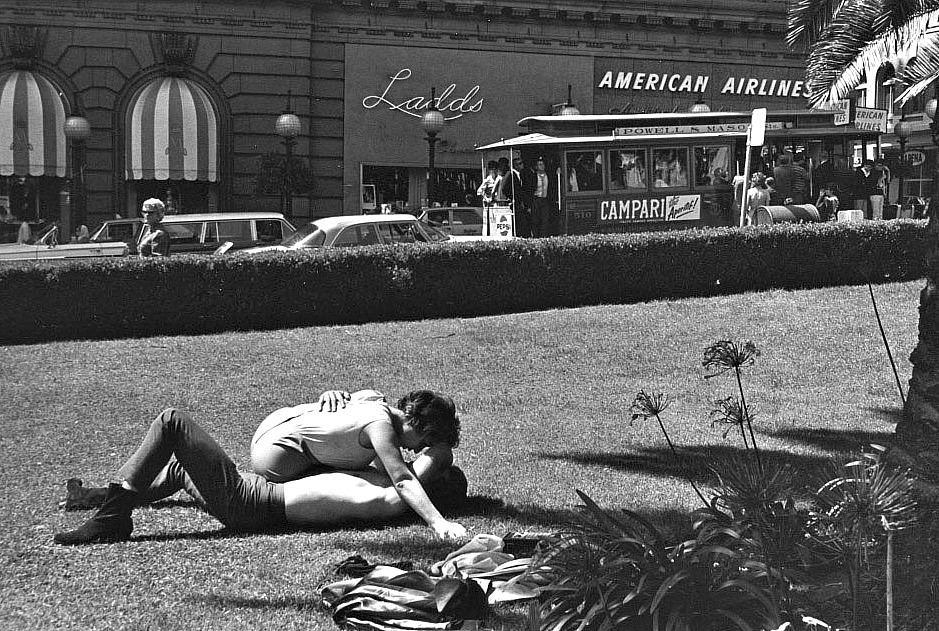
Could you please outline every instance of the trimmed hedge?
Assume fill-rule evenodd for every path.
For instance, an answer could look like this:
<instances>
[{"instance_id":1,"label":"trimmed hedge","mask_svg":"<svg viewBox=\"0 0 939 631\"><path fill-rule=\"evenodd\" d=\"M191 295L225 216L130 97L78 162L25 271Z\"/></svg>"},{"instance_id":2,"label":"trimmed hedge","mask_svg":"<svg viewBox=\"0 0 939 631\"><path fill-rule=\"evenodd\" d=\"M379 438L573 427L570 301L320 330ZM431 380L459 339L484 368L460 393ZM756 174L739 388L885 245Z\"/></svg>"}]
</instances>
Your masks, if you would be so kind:
<instances>
[{"instance_id":1,"label":"trimmed hedge","mask_svg":"<svg viewBox=\"0 0 939 631\"><path fill-rule=\"evenodd\" d=\"M249 256L238 253L217 257L187 255L158 259L113 259L15 263L0 267L0 342L7 344L69 338L95 338L200 333L245 329L261 329L388 320L470 316L607 303L620 303L780 288L804 288L890 279L896 281L923 277L930 238L925 221L903 220L879 222L776 225L743 229L728 228L393 247L382 246Z\"/></svg>"}]
</instances>

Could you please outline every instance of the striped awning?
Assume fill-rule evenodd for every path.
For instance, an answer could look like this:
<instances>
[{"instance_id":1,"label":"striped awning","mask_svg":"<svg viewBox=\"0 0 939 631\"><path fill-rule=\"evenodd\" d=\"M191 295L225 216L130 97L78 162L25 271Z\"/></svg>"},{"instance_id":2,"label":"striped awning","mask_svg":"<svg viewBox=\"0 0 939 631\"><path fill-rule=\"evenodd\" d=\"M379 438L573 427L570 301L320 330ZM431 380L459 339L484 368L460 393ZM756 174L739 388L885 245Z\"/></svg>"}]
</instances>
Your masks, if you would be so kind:
<instances>
[{"instance_id":1,"label":"striped awning","mask_svg":"<svg viewBox=\"0 0 939 631\"><path fill-rule=\"evenodd\" d=\"M65 176L67 165L66 140L64 130L65 106L58 89L47 79L26 69L0 74L0 176Z\"/></svg>"},{"instance_id":2,"label":"striped awning","mask_svg":"<svg viewBox=\"0 0 939 631\"><path fill-rule=\"evenodd\" d=\"M184 78L167 77L155 80L142 88L131 102L126 115L126 175L129 180L194 180L217 181L218 137L217 117L210 97L203 87Z\"/></svg>"}]
</instances>

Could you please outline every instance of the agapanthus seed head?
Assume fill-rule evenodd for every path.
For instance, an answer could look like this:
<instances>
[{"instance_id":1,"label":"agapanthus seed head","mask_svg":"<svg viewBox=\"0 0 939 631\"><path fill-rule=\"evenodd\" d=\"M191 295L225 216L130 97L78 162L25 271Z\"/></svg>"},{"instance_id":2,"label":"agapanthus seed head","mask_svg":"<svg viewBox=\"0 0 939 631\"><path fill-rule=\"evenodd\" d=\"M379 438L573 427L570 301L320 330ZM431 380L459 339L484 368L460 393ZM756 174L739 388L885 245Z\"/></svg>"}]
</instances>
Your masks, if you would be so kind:
<instances>
[{"instance_id":1,"label":"agapanthus seed head","mask_svg":"<svg viewBox=\"0 0 939 631\"><path fill-rule=\"evenodd\" d=\"M669 400L666 394L658 392L648 392L641 390L636 395L631 406L632 416L632 421L642 418L648 418L657 416L669 406Z\"/></svg>"},{"instance_id":2,"label":"agapanthus seed head","mask_svg":"<svg viewBox=\"0 0 939 631\"><path fill-rule=\"evenodd\" d=\"M712 426L720 424L728 425L727 429L724 433L725 438L732 428L742 428L748 421L752 422L755 416L749 409L743 408L738 398L734 396L729 396L723 399L714 400L714 407L709 414Z\"/></svg>"},{"instance_id":3,"label":"agapanthus seed head","mask_svg":"<svg viewBox=\"0 0 939 631\"><path fill-rule=\"evenodd\" d=\"M760 352L752 341L720 340L705 349L702 364L706 369L710 369L715 372L704 376L708 378L721 374L725 371L750 365L754 363Z\"/></svg>"}]
</instances>

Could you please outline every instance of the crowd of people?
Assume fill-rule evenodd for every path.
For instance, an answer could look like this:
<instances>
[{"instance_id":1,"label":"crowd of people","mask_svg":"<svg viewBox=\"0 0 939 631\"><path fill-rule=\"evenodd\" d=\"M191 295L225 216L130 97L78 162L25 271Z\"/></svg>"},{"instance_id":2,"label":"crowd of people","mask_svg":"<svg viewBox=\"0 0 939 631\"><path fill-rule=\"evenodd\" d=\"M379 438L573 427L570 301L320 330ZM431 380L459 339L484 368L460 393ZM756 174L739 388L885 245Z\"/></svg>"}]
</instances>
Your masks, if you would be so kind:
<instances>
[{"instance_id":1,"label":"crowd of people","mask_svg":"<svg viewBox=\"0 0 939 631\"><path fill-rule=\"evenodd\" d=\"M507 157L487 162L486 175L477 192L484 208L501 205L514 205L515 237L546 237L560 234L560 211L558 205L558 194L557 175L550 175L546 158L539 156L531 160L521 156L515 158L511 168Z\"/></svg>"},{"instance_id":2,"label":"crowd of people","mask_svg":"<svg viewBox=\"0 0 939 631\"><path fill-rule=\"evenodd\" d=\"M856 209L862 211L866 219L883 220L886 195L891 179L891 173L883 159L865 159L861 166L853 169L848 166L848 158L841 156L830 156L823 158L810 174L804 152L795 155L787 151L778 155L775 161L770 157L766 147L750 179L746 197L746 224L755 223L757 210L760 206L814 203L822 221L837 219L838 209Z\"/></svg>"},{"instance_id":3,"label":"crowd of people","mask_svg":"<svg viewBox=\"0 0 939 631\"><path fill-rule=\"evenodd\" d=\"M351 522L390 520L413 510L440 538L459 538L467 534L463 525L445 518L440 510L457 509L466 496L466 478L453 463L453 448L459 444L460 424L452 398L427 390L412 391L390 406L380 392L370 390L353 393L332 389L323 393L316 403L278 409L261 422L251 442L252 472L240 472L222 447L184 410L168 408L155 417L137 450L120 466L108 487L87 488L77 479L70 480L64 505L65 509L100 506L95 514L75 530L56 533L54 542L65 546L128 540L133 530L133 509L185 490L205 510L233 532L272 532L292 527L320 527ZM406 462L402 449L418 455L412 462Z\"/></svg>"}]
</instances>

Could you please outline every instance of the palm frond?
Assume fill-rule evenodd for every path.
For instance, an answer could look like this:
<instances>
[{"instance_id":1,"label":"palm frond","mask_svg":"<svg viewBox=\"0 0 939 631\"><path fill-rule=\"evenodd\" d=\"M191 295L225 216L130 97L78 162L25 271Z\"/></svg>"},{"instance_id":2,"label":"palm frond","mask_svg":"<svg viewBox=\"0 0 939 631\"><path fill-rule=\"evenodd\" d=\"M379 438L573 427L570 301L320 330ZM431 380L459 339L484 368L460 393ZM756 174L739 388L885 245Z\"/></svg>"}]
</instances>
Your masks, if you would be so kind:
<instances>
[{"instance_id":1,"label":"palm frond","mask_svg":"<svg viewBox=\"0 0 939 631\"><path fill-rule=\"evenodd\" d=\"M915 59L897 74L897 79L906 88L897 99L898 103L902 105L919 94L934 82L939 75L939 34L922 35L916 42ZM939 17L939 11L934 11L917 19L924 22L924 31L926 22L931 15Z\"/></svg>"},{"instance_id":2,"label":"palm frond","mask_svg":"<svg viewBox=\"0 0 939 631\"><path fill-rule=\"evenodd\" d=\"M813 94L813 98L829 102L845 97L860 83L867 69L876 68L900 57L912 57L915 53L917 60L912 65L934 77L938 67L935 62L935 53L931 64L929 59L919 60L925 45L933 44L931 47L936 54L936 45L926 36L926 29L931 13L915 16L899 28L883 31L860 50L850 62L837 75L831 83L827 93ZM907 77L910 73L908 69L901 72L897 78L902 85L912 82ZM831 44L819 47L819 58L828 53L830 48L836 44ZM828 61L833 61L837 54L827 56ZM820 87L810 84L809 88L814 91Z\"/></svg>"},{"instance_id":3,"label":"palm frond","mask_svg":"<svg viewBox=\"0 0 939 631\"><path fill-rule=\"evenodd\" d=\"M808 48L827 28L840 11L843 5L850 0L794 0L789 9L788 20L788 30L786 38L788 45L793 48Z\"/></svg>"}]
</instances>

